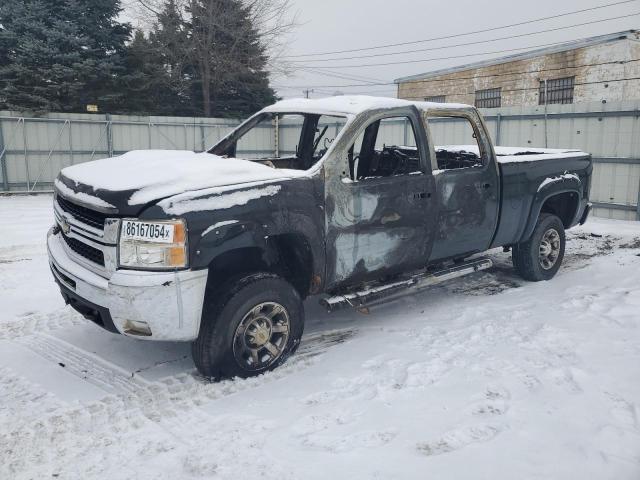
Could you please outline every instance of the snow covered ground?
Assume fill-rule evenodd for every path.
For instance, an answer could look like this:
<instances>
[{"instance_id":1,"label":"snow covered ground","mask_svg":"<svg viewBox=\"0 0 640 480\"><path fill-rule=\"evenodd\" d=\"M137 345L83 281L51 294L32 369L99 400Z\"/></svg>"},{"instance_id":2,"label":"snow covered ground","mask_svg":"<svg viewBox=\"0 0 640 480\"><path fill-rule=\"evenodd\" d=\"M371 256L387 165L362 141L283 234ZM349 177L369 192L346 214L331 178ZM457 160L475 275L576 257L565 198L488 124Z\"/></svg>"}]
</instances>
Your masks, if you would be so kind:
<instances>
[{"instance_id":1,"label":"snow covered ground","mask_svg":"<svg viewBox=\"0 0 640 480\"><path fill-rule=\"evenodd\" d=\"M44 238L52 221L50 196L0 198L0 478L129 479L244 478L281 479L572 479L640 479L640 224L595 220L570 234L565 266L551 283L524 283L511 271L509 254L491 252L497 268L374 308L367 314L350 312L328 315L310 298L306 333L300 352L281 369L256 379L208 383L196 376L187 345L142 342L105 333L64 306L48 271Z\"/></svg>"}]
</instances>

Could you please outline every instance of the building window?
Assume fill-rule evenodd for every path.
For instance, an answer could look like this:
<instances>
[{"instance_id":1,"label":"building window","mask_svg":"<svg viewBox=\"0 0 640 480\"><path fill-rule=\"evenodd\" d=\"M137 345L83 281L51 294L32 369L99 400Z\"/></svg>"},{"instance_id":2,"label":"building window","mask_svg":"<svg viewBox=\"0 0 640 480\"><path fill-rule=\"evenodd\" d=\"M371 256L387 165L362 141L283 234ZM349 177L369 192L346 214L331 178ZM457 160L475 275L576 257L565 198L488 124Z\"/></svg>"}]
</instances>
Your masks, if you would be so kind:
<instances>
[{"instance_id":1,"label":"building window","mask_svg":"<svg viewBox=\"0 0 640 480\"><path fill-rule=\"evenodd\" d=\"M435 96L429 96L425 97L424 101L427 102L442 103L446 103L446 96L444 95L437 95Z\"/></svg>"},{"instance_id":2,"label":"building window","mask_svg":"<svg viewBox=\"0 0 640 480\"><path fill-rule=\"evenodd\" d=\"M501 88L491 88L493 89L477 90L475 96L475 106L478 108L497 108L501 106Z\"/></svg>"},{"instance_id":3,"label":"building window","mask_svg":"<svg viewBox=\"0 0 640 480\"><path fill-rule=\"evenodd\" d=\"M574 91L575 77L568 77L564 78L546 80L546 90L545 88L545 80L540 80L539 103L540 105L549 104L572 104Z\"/></svg>"}]
</instances>

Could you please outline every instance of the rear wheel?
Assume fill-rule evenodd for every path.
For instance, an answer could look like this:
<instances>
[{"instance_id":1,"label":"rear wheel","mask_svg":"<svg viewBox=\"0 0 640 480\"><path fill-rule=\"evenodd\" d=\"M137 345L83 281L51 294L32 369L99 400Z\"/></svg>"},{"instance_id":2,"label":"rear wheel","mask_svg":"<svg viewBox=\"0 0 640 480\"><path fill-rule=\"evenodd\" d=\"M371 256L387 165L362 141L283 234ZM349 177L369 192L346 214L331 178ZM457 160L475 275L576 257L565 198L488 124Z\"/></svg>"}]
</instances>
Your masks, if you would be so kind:
<instances>
[{"instance_id":1,"label":"rear wheel","mask_svg":"<svg viewBox=\"0 0 640 480\"><path fill-rule=\"evenodd\" d=\"M232 279L220 287L207 293L203 313L201 329L197 339L192 346L192 355L197 368L202 375L216 379L234 377L247 377L254 376L278 367L296 350L302 336L304 321L304 311L302 301L296 290L287 282L276 275L268 273L257 273Z\"/></svg>"},{"instance_id":2,"label":"rear wheel","mask_svg":"<svg viewBox=\"0 0 640 480\"><path fill-rule=\"evenodd\" d=\"M549 280L555 276L563 261L566 243L564 227L562 221L557 216L546 213L541 213L534 231L529 240L515 245L512 250L512 260L515 268L521 277L530 281L540 281Z\"/></svg>"}]
</instances>

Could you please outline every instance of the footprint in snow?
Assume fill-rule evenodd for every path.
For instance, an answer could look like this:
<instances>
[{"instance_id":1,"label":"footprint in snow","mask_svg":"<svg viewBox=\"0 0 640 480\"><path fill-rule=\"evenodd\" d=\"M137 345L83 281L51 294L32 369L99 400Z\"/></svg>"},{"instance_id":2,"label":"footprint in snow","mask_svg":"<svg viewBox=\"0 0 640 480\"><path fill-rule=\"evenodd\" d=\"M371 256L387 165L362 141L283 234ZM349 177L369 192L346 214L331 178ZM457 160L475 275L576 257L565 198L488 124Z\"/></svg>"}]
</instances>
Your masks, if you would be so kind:
<instances>
[{"instance_id":1,"label":"footprint in snow","mask_svg":"<svg viewBox=\"0 0 640 480\"><path fill-rule=\"evenodd\" d=\"M611 406L610 411L611 415L625 427L630 427L640 434L640 415L638 407L635 403L624 398L623 397L613 393L606 392L606 396L608 397Z\"/></svg>"},{"instance_id":2,"label":"footprint in snow","mask_svg":"<svg viewBox=\"0 0 640 480\"><path fill-rule=\"evenodd\" d=\"M302 438L302 445L308 448L326 451L333 453L344 453L359 449L366 449L382 447L395 439L398 434L396 430L386 430L384 431L363 431L345 435L319 434L312 434Z\"/></svg>"},{"instance_id":3,"label":"footprint in snow","mask_svg":"<svg viewBox=\"0 0 640 480\"><path fill-rule=\"evenodd\" d=\"M427 456L434 456L448 453L459 450L469 445L486 442L491 440L499 434L501 430L498 427L490 425L477 425L475 426L466 426L450 431L437 440L429 442L419 443L416 447L419 452Z\"/></svg>"},{"instance_id":4,"label":"footprint in snow","mask_svg":"<svg viewBox=\"0 0 640 480\"><path fill-rule=\"evenodd\" d=\"M496 416L505 414L508 411L509 407L506 402L502 401L494 401L480 404L475 406L472 410L473 415L480 416Z\"/></svg>"}]
</instances>

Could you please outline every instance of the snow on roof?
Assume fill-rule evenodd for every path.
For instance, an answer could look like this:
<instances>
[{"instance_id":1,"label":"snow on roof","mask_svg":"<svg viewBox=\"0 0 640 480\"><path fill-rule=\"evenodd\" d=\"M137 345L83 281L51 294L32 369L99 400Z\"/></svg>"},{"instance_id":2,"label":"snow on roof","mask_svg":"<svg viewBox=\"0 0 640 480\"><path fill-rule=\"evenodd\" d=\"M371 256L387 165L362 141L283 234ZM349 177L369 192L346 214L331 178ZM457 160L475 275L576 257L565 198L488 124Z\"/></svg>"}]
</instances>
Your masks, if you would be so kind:
<instances>
[{"instance_id":1,"label":"snow on roof","mask_svg":"<svg viewBox=\"0 0 640 480\"><path fill-rule=\"evenodd\" d=\"M319 99L290 99L281 101L271 106L265 108L263 112L281 113L308 112L323 114L356 115L369 110L378 109L387 109L411 106L415 106L422 109L436 109L469 108L469 105L448 103L439 103L410 101L387 97L379 97L355 95L351 96L338 96Z\"/></svg>"},{"instance_id":2,"label":"snow on roof","mask_svg":"<svg viewBox=\"0 0 640 480\"><path fill-rule=\"evenodd\" d=\"M487 60L447 68L410 76L398 78L393 82L397 84L414 81L418 81L444 75L517 61L529 59L551 54L564 52L596 45L628 39L638 40L638 30L628 30L625 31L585 38L547 47Z\"/></svg>"}]
</instances>

